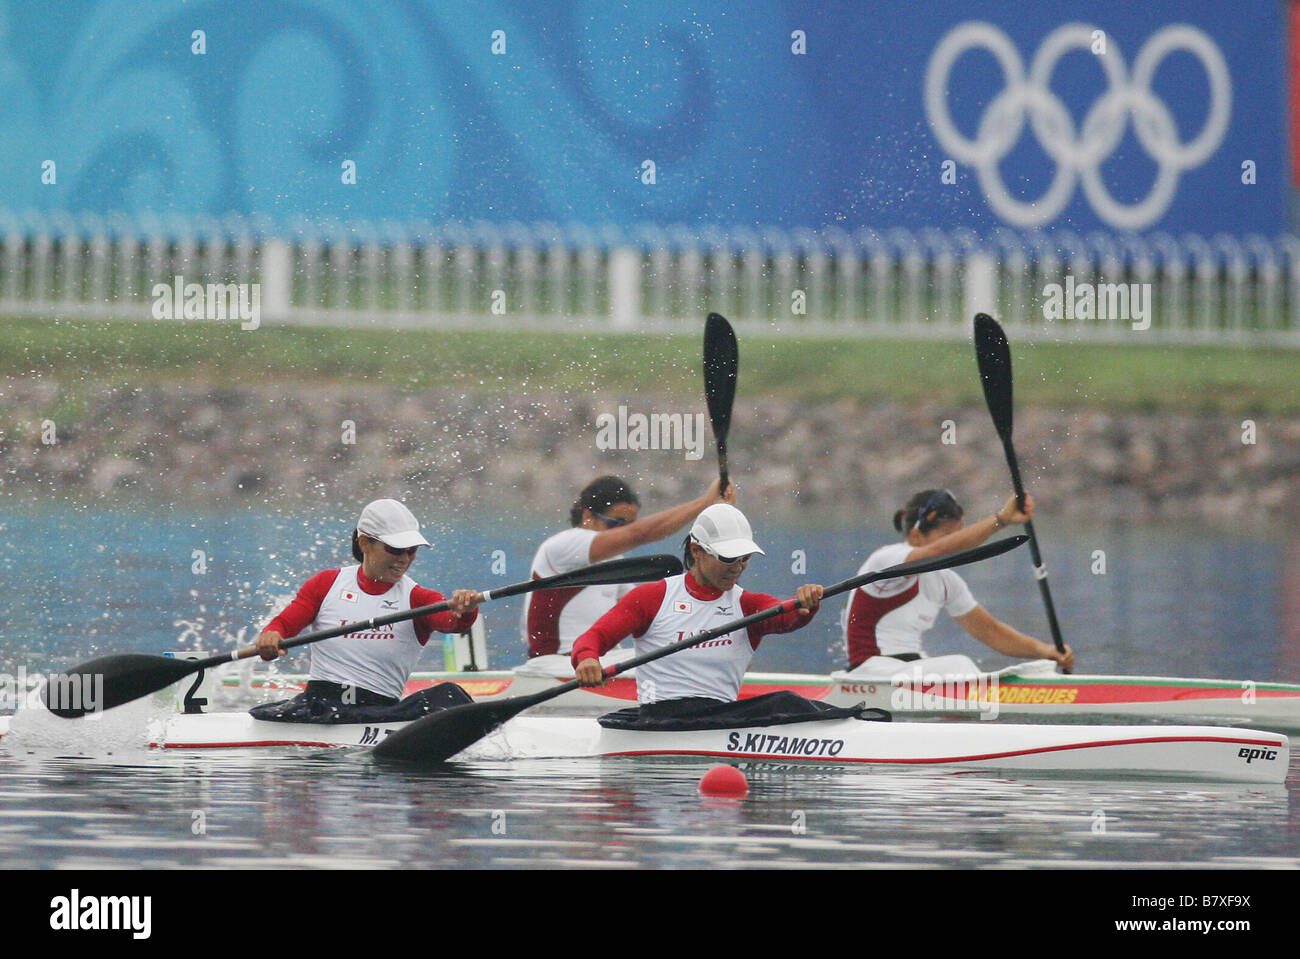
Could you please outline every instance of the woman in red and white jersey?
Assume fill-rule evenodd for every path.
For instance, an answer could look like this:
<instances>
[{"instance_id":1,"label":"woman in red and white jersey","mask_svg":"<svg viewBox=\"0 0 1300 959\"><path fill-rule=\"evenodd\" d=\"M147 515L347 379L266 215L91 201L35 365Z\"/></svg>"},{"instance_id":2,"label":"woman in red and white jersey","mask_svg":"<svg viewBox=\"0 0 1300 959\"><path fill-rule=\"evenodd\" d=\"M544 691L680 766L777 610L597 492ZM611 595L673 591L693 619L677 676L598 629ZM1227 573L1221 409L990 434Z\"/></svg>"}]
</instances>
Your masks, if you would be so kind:
<instances>
[{"instance_id":1,"label":"woman in red and white jersey","mask_svg":"<svg viewBox=\"0 0 1300 959\"><path fill-rule=\"evenodd\" d=\"M714 504L698 515L686 543L686 572L659 582L637 586L575 641L571 658L576 676L584 686L601 686L605 677L598 658L629 635L634 637L637 656L781 603L775 596L743 590L737 583L753 554L763 552L752 538L752 529L741 511L729 504ZM661 718L723 714L720 706L736 704L743 676L763 636L797 630L812 620L822 595L821 585L802 585L795 595L802 607L635 668L641 716ZM739 705L756 714L765 709L767 697L756 697ZM772 694L781 697L782 708L801 698L790 694ZM809 712L824 705L804 700Z\"/></svg>"},{"instance_id":2,"label":"woman in red and white jersey","mask_svg":"<svg viewBox=\"0 0 1300 959\"><path fill-rule=\"evenodd\" d=\"M402 701L407 680L432 632L462 633L474 623L482 596L478 591L461 589L452 593L450 610L321 641L311 646L310 678L304 693L287 702L268 704L251 711L258 719L301 722L375 721L418 717L433 708L471 701L458 686L446 682ZM420 546L430 546L411 511L394 499L381 499L366 505L352 534L352 552L359 565L322 571L306 582L290 605L270 622L257 641L263 660L286 654L279 644L310 626L315 631L444 601L443 594L417 585L407 574Z\"/></svg>"},{"instance_id":3,"label":"woman in red and white jersey","mask_svg":"<svg viewBox=\"0 0 1300 959\"><path fill-rule=\"evenodd\" d=\"M735 501L735 483L729 483L726 493L719 493L719 481L715 479L704 496L645 517L639 517L640 502L633 490L619 477L604 476L585 486L570 511L571 528L548 538L537 551L531 567L531 578L546 578L620 556L627 551L674 534L714 503ZM568 657L574 640L617 602L621 594L617 585L607 585L546 590L526 595L521 627L530 658L557 654Z\"/></svg>"},{"instance_id":4,"label":"woman in red and white jersey","mask_svg":"<svg viewBox=\"0 0 1300 959\"><path fill-rule=\"evenodd\" d=\"M1074 655L1067 645L1064 653L999 621L977 603L963 579L950 569L867 584L853 591L840 618L848 655L849 669L890 670L900 661L909 662L923 658L922 634L933 626L940 609L946 610L968 633L997 652L1007 656L1050 659L1070 670ZM968 526L963 521L963 509L947 489L926 489L913 496L894 516L894 528L907 534L905 541L877 549L862 566L859 573L879 571L902 563L941 556L978 546L1001 528L1033 519L1033 499L1026 494L1023 512L1013 494L999 511Z\"/></svg>"}]
</instances>

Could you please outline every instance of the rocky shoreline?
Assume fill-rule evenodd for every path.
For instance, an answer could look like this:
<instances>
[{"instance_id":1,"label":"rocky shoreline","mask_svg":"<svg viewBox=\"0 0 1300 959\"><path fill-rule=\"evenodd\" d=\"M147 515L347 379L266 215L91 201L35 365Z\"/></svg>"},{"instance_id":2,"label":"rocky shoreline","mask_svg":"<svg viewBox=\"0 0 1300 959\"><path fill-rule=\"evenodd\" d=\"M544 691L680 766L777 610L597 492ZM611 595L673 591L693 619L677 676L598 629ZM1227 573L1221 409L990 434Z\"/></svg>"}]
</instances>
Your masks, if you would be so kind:
<instances>
[{"instance_id":1,"label":"rocky shoreline","mask_svg":"<svg viewBox=\"0 0 1300 959\"><path fill-rule=\"evenodd\" d=\"M173 382L143 387L60 385L47 381L12 379L0 394L0 489L38 495L116 497L139 493L180 502L217 503L251 497L271 502L308 491L336 502L435 490L454 508L472 508L492 499L549 510L596 474L616 473L630 479L650 508L698 494L714 473L714 447L702 403L638 393L632 396L439 392L284 384L236 388ZM1290 521L1300 498L1300 419L1130 412L1018 409L1014 435L1025 478L1041 507L1060 515L1111 515L1140 521L1169 518ZM909 492L928 485L946 485L970 502L989 506L1010 485L1000 444L983 406L871 404L848 400L827 404L745 396L734 412L729 442L730 466L745 496L799 508L850 504L854 511L891 511ZM680 427L662 437L674 449L629 449L657 437L645 425Z\"/></svg>"}]
</instances>

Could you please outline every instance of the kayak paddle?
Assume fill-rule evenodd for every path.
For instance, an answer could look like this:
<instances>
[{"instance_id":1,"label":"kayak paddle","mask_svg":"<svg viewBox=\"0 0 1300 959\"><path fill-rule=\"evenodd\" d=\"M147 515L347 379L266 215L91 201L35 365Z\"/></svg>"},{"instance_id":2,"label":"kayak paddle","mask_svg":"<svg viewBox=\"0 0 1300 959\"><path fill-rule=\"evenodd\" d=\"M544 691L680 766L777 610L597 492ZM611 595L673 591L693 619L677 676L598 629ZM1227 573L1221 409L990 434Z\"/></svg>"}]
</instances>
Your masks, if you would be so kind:
<instances>
[{"instance_id":1,"label":"kayak paddle","mask_svg":"<svg viewBox=\"0 0 1300 959\"><path fill-rule=\"evenodd\" d=\"M1012 438L1013 422L1013 391L1011 358L1007 339L1000 325L989 314L979 313L974 318L974 333L977 361L987 405L1004 449L1019 507L1023 510L1025 495ZM1029 542L1034 571L1045 606L1051 635L1058 652L1064 652L1064 645L1048 583L1046 569L1041 557L1032 521L1024 523Z\"/></svg>"},{"instance_id":2,"label":"kayak paddle","mask_svg":"<svg viewBox=\"0 0 1300 959\"><path fill-rule=\"evenodd\" d=\"M719 493L725 493L728 483L726 442L736 388L738 368L738 349L735 334L729 322L719 313L710 313L706 319L703 354L703 370L706 402L718 450L720 483Z\"/></svg>"},{"instance_id":3,"label":"kayak paddle","mask_svg":"<svg viewBox=\"0 0 1300 959\"><path fill-rule=\"evenodd\" d=\"M66 719L80 718L87 713L112 708L161 690L189 675L205 669L259 655L257 647L250 647L196 661L181 660L149 654L124 654L99 657L50 677L40 695L52 713ZM682 572L679 558L666 554L610 560L546 578L534 579L483 592L484 601L545 589L650 582ZM280 648L286 649L448 610L450 601L441 602L313 632L280 642Z\"/></svg>"},{"instance_id":4,"label":"kayak paddle","mask_svg":"<svg viewBox=\"0 0 1300 959\"><path fill-rule=\"evenodd\" d=\"M534 694L456 706L430 714L391 734L374 747L375 757L387 760L438 762L448 759L479 740L522 711L581 687L580 681L575 679ZM990 558L1020 546L1028 539L1025 535L1016 535L967 550L938 557L901 564L879 571L859 575L823 590L823 600L869 583L950 568ZM611 677L640 665L683 650L795 609L798 602L794 598L662 648L607 667L604 675Z\"/></svg>"}]
</instances>

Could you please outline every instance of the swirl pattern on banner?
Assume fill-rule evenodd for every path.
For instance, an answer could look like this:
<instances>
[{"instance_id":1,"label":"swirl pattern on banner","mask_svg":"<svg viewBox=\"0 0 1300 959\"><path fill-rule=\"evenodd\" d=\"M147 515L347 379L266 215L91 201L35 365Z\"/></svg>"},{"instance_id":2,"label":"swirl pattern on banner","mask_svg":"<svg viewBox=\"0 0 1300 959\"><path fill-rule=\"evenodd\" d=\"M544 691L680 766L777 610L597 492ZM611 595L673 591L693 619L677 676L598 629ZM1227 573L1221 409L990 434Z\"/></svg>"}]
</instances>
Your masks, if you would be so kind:
<instances>
[{"instance_id":1,"label":"swirl pattern on banner","mask_svg":"<svg viewBox=\"0 0 1300 959\"><path fill-rule=\"evenodd\" d=\"M737 194L771 206L807 202L802 191L770 189L786 172L778 151L735 151L757 126L745 103L791 96L789 78L731 71L760 36L780 43L775 0L754 3L755 20L733 16L721 0L702 0L687 17L645 3L622 9L594 0L560 0L543 8L497 0L476 3L471 9L432 0L359 4L349 0L304 0L270 4L241 0L101 0L79 21L55 23L16 57L4 57L0 80L9 118L0 136L0 169L14 185L8 206L189 215L258 214L282 226L309 220L342 222L427 219L616 222L732 217ZM45 190L31 173L46 157L57 160L59 190ZM43 97L33 64L55 50L53 83ZM492 36L503 30L507 55L493 55ZM354 162L356 184L343 183L344 160ZM205 53L190 50L195 30L203 30ZM646 160L656 165L654 184L642 182ZM804 119L780 117L797 137Z\"/></svg>"},{"instance_id":2,"label":"swirl pattern on banner","mask_svg":"<svg viewBox=\"0 0 1300 959\"><path fill-rule=\"evenodd\" d=\"M232 146L235 154L237 184L251 195L250 206L280 221L299 213L318 219L411 218L445 214L458 155L457 140L448 130L452 108L444 94L449 82L422 42L418 23L391 4L354 4L344 0L315 0L298 4L292 19L279 10L264 25L265 34L240 72L233 102ZM343 183L343 161L355 163L355 185Z\"/></svg>"},{"instance_id":3,"label":"swirl pattern on banner","mask_svg":"<svg viewBox=\"0 0 1300 959\"><path fill-rule=\"evenodd\" d=\"M535 210L515 209L514 218L603 222L716 215L711 208L720 177L734 178L736 167L719 168L718 157L728 155L727 145L743 141L754 119L745 107L750 97L780 97L783 86L781 77L729 76L726 64L743 61L754 40L740 18L729 17L722 1L695 3L689 25L654 3L619 7L591 0L543 5L531 11L502 2L476 4L476 20L485 26L478 33L460 28L456 16L434 0L426 0L428 14L475 82L474 91L529 188L538 192ZM492 55L482 35L488 25L505 33L510 65L528 65L516 83L503 81L501 58ZM775 19L772 0L751 3L751 12L760 24ZM753 175L780 180L784 171L761 161L752 164ZM655 163L655 187L648 190L640 179L646 159Z\"/></svg>"},{"instance_id":4,"label":"swirl pattern on banner","mask_svg":"<svg viewBox=\"0 0 1300 959\"><path fill-rule=\"evenodd\" d=\"M19 75L18 60L9 56L10 36L0 37L0 57L8 65L0 89L8 114L4 136L10 169L4 170L12 207L195 212L215 202L220 164L217 138L200 117L200 106L184 77L156 53L157 28L184 5L171 0L148 5L118 2L98 5L78 32L46 96L39 96L34 85ZM47 190L30 172L47 159L56 163L58 192Z\"/></svg>"}]
</instances>

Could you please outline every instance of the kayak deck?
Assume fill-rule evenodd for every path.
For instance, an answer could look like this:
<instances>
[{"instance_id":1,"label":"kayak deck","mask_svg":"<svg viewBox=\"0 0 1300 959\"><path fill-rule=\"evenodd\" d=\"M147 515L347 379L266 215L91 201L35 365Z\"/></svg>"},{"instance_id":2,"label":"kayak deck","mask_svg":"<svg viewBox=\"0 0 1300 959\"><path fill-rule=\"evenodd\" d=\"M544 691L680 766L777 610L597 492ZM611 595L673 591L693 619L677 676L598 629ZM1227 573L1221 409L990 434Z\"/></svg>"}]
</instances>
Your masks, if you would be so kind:
<instances>
[{"instance_id":1,"label":"kayak deck","mask_svg":"<svg viewBox=\"0 0 1300 959\"><path fill-rule=\"evenodd\" d=\"M1191 678L1058 674L1050 661L1033 661L995 672L952 674L911 671L894 675L839 672L824 676L782 673L746 673L740 693L742 699L784 689L837 707L861 704L890 711L899 719L982 718L1027 722L1163 721L1235 725L1286 732L1300 731L1300 685ZM567 662L541 665L535 660L516 670L481 672L414 672L405 690L408 695L441 682L455 682L478 701L536 693L573 678ZM631 673L614 679L603 688L574 690L539 706L539 711L597 715L636 702L635 679ZM291 675L263 677L229 674L223 677L224 706L235 707L295 695L305 684L306 676Z\"/></svg>"}]
</instances>

